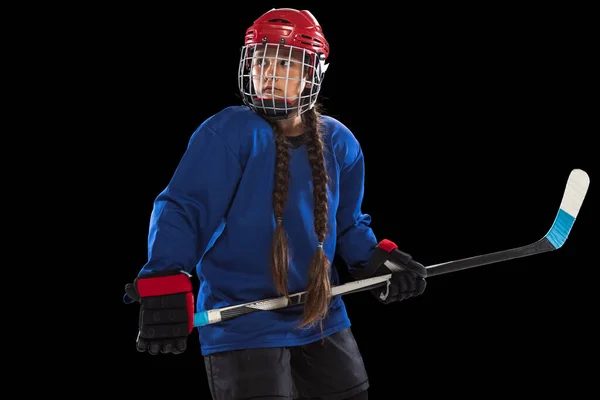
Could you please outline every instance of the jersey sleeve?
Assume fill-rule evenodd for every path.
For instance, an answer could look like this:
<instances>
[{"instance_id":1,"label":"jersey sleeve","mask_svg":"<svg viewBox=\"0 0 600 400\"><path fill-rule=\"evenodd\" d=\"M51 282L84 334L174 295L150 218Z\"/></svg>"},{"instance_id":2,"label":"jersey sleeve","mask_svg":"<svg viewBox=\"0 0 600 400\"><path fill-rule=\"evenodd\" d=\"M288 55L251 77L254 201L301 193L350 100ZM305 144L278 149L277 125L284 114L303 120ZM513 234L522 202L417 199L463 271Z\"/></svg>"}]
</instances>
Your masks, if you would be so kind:
<instances>
[{"instance_id":1,"label":"jersey sleeve","mask_svg":"<svg viewBox=\"0 0 600 400\"><path fill-rule=\"evenodd\" d=\"M242 169L236 155L220 135L204 123L194 132L180 161L166 188L156 197L151 215L148 239L148 260L140 271L139 275L170 269L184 270L191 274L212 240L213 235L223 223L242 173Z\"/></svg>"},{"instance_id":2,"label":"jersey sleeve","mask_svg":"<svg viewBox=\"0 0 600 400\"><path fill-rule=\"evenodd\" d=\"M336 220L338 228L337 247L336 251L350 269L350 271L368 262L374 249L377 245L377 239L370 226L371 216L361 211L364 194L365 166L362 150L358 146L355 159L343 167L340 172L340 194Z\"/></svg>"}]
</instances>

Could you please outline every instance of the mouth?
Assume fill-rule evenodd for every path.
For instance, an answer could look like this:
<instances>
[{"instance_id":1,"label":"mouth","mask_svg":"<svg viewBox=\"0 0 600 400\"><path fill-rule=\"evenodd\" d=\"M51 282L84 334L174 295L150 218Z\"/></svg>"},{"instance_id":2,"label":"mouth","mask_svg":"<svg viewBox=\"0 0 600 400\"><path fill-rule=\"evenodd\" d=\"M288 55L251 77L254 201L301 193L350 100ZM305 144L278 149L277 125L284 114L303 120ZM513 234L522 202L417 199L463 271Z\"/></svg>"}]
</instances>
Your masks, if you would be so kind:
<instances>
[{"instance_id":1,"label":"mouth","mask_svg":"<svg viewBox=\"0 0 600 400\"><path fill-rule=\"evenodd\" d=\"M263 87L263 92L266 93L280 92L281 90L277 88L269 87L265 87L264 89Z\"/></svg>"}]
</instances>

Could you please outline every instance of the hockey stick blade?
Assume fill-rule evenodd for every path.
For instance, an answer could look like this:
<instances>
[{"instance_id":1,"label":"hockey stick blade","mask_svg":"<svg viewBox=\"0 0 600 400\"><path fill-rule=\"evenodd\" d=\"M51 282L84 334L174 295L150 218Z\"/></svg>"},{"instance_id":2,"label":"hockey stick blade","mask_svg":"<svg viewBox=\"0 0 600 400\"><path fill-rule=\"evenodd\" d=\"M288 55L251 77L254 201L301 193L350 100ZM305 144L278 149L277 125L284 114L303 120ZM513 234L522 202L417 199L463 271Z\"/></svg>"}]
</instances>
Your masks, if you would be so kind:
<instances>
[{"instance_id":1,"label":"hockey stick blade","mask_svg":"<svg viewBox=\"0 0 600 400\"><path fill-rule=\"evenodd\" d=\"M580 169L573 169L570 174L558 212L550 229L544 237L536 242L525 246L472 257L433 265L426 267L428 277L434 276L471 268L555 250L561 247L565 242L573 226L586 195L590 181L588 174ZM273 310L303 304L306 299L307 291L292 294L289 298L280 297L241 304L195 313L194 318L194 325L198 327L231 319L246 314L259 311ZM392 274L379 276L350 282L332 287L331 296L347 294L363 291L386 285ZM390 270L398 269L397 265L386 260L386 264Z\"/></svg>"},{"instance_id":2,"label":"hockey stick blade","mask_svg":"<svg viewBox=\"0 0 600 400\"><path fill-rule=\"evenodd\" d=\"M590 181L588 174L580 169L573 169L569 176L558 212L551 227L544 237L537 241L528 245L515 248L453 261L433 265L426 267L428 277L439 275L480 266L547 252L556 250L563 246L567 239L577 217L586 195Z\"/></svg>"}]
</instances>

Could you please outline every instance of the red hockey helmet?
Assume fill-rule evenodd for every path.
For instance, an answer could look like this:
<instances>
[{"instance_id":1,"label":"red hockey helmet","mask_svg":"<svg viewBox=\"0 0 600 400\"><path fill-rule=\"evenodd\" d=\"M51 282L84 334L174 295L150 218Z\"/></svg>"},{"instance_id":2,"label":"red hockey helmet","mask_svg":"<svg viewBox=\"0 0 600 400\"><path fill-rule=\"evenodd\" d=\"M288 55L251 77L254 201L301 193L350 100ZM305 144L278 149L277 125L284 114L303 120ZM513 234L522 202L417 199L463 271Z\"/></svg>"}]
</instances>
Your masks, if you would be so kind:
<instances>
[{"instance_id":1,"label":"red hockey helmet","mask_svg":"<svg viewBox=\"0 0 600 400\"><path fill-rule=\"evenodd\" d=\"M284 119L295 115L299 115L313 107L317 99L327 66L325 62L329 55L330 49L321 26L314 16L307 10L299 10L288 8L272 9L261 16L247 29L238 72L238 84L244 103L256 112L270 119ZM301 92L290 101L290 97L262 94L260 88L256 88L254 82L271 79L288 82L294 78L273 71L269 76L264 70L252 69L254 64L266 65L265 58L276 59L276 64L292 60L292 50L296 55L303 54L300 58L303 65L304 75L302 79ZM267 48L276 48L276 55L265 56ZM262 56L257 55L260 49L264 50ZM286 60L282 54L287 54L290 60ZM286 68L277 67L280 71Z\"/></svg>"},{"instance_id":2,"label":"red hockey helmet","mask_svg":"<svg viewBox=\"0 0 600 400\"><path fill-rule=\"evenodd\" d=\"M276 44L289 45L305 49L317 54L322 53L327 60L329 53L329 45L323 33L322 27L313 15L307 10L300 11L295 9L287 8L279 8L270 10L254 21L253 25L247 29L245 37L245 45L254 44L263 44L267 43Z\"/></svg>"}]
</instances>

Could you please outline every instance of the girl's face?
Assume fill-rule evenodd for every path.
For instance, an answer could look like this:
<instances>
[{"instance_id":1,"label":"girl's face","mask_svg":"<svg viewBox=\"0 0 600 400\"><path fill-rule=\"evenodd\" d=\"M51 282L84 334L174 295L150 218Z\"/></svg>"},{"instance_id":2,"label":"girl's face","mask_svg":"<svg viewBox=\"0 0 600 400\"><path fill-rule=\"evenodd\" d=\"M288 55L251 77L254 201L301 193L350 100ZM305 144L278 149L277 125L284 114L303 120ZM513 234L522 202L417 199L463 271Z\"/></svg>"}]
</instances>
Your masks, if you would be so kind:
<instances>
[{"instance_id":1,"label":"girl's face","mask_svg":"<svg viewBox=\"0 0 600 400\"><path fill-rule=\"evenodd\" d=\"M307 85L303 75L305 64L302 62L303 58L303 51L286 47L273 45L266 48L257 48L252 58L252 68L251 70L253 85L259 98L277 101L285 101L291 103L295 101Z\"/></svg>"}]
</instances>

